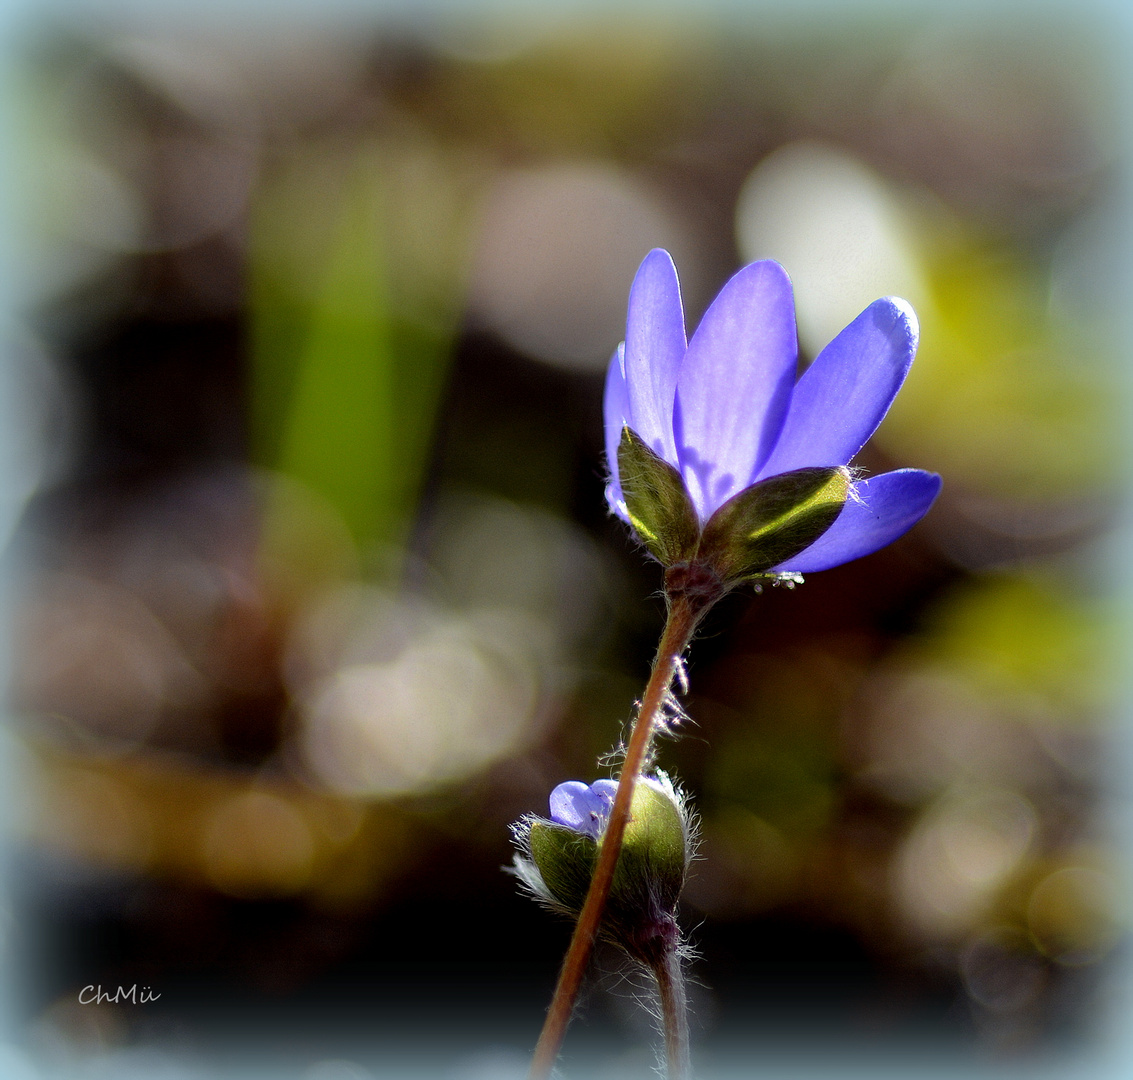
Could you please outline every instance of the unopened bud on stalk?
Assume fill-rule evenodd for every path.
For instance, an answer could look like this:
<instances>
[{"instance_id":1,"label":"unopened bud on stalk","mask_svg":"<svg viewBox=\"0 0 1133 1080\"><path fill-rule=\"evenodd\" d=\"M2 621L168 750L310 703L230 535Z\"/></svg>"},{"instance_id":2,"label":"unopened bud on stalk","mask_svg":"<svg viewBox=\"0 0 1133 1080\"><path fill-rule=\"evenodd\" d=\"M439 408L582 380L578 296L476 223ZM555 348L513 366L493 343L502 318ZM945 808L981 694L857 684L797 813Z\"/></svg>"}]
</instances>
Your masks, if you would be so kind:
<instances>
[{"instance_id":1,"label":"unopened bud on stalk","mask_svg":"<svg viewBox=\"0 0 1133 1080\"><path fill-rule=\"evenodd\" d=\"M641 777L636 784L622 846L600 932L638 960L653 965L676 948L681 940L675 912L694 846L695 832L685 800L663 774L655 778ZM576 917L581 910L601 845L617 785L613 780L600 780L589 786L574 780L558 786L550 797L551 819L528 815L512 828L520 850L515 859L515 872L535 897L552 908Z\"/></svg>"}]
</instances>

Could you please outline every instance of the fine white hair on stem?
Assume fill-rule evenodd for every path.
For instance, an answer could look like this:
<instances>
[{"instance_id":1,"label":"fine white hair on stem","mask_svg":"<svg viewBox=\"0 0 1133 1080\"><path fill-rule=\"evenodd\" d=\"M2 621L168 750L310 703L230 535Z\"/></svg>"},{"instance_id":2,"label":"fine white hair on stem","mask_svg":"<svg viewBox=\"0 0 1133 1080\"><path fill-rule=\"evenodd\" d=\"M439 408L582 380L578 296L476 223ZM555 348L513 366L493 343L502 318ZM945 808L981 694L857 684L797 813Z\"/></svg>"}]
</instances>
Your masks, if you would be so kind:
<instances>
[{"instance_id":1,"label":"fine white hair on stem","mask_svg":"<svg viewBox=\"0 0 1133 1080\"><path fill-rule=\"evenodd\" d=\"M684 710L675 695L670 690L663 698L656 722L656 731L660 734L673 735L678 727L689 721L688 715Z\"/></svg>"},{"instance_id":2,"label":"fine white hair on stem","mask_svg":"<svg viewBox=\"0 0 1133 1080\"><path fill-rule=\"evenodd\" d=\"M616 746L602 754L597 761L598 766L603 769L613 770L620 766L624 759L627 747L626 743L623 739Z\"/></svg>"},{"instance_id":3,"label":"fine white hair on stem","mask_svg":"<svg viewBox=\"0 0 1133 1080\"><path fill-rule=\"evenodd\" d=\"M680 687L681 693L687 695L689 691L689 680L687 668L687 664L683 657L677 655L673 662L673 675Z\"/></svg>"}]
</instances>

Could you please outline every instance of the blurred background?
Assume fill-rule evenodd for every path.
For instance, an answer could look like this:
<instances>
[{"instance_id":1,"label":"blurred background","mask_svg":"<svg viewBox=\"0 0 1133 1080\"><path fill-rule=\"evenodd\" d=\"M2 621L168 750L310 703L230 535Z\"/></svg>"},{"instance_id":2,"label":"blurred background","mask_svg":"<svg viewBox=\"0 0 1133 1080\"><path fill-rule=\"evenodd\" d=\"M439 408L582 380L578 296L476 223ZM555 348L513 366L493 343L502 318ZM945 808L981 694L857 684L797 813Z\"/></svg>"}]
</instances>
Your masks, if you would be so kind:
<instances>
[{"instance_id":1,"label":"blurred background","mask_svg":"<svg viewBox=\"0 0 1133 1080\"><path fill-rule=\"evenodd\" d=\"M720 285L745 260L776 257L794 278L804 360L879 295L903 295L919 312L923 344L907 386L859 464L873 472L909 465L941 472L945 491L926 520L892 548L787 589L732 596L713 613L690 656L689 722L658 758L691 792L703 818L703 852L687 892L697 1055L705 1069L827 1052L1025 1064L1097 1038L1120 959L1126 893L1105 807L1117 671L1115 578L1106 559L1122 491L1117 328L1120 295L1118 53L1105 18L956 16L849 5L817 16L649 11L551 17L528 8L411 17L394 7L323 21L255 14L161 20L143 5L111 16L27 18L10 29L7 104L12 307L5 343L7 770L17 791L9 821L5 923L13 1008L5 1076L208 1076L247 1065L309 1080L431 1075L469 1080L523 1075L570 929L516 894L507 827L565 778L595 779L630 717L663 622L659 572L604 510L601 393L635 267L652 246L668 247L680 269L690 330ZM566 1050L568 1076L650 1076L649 1028L615 959L603 957ZM79 1005L89 986L150 988L159 1001Z\"/></svg>"}]
</instances>

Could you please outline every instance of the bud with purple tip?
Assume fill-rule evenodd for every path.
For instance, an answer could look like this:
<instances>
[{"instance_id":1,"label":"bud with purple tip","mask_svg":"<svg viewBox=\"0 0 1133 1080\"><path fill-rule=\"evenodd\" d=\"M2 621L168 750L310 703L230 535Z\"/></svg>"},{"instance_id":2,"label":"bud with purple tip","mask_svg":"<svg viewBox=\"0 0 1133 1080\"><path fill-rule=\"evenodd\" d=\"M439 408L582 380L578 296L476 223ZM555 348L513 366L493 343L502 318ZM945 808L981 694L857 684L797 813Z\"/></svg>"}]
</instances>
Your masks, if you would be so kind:
<instances>
[{"instance_id":1,"label":"bud with purple tip","mask_svg":"<svg viewBox=\"0 0 1133 1080\"><path fill-rule=\"evenodd\" d=\"M652 966L679 946L680 936L675 913L695 843L695 826L684 797L662 773L655 777L642 777L635 787L629 819L602 926L602 935L623 948L633 957ZM556 787L550 797L550 819L528 814L512 828L520 853L515 856L514 871L534 897L555 910L577 917L585 897L618 785L614 780L599 780L590 785L571 780Z\"/></svg>"}]
</instances>

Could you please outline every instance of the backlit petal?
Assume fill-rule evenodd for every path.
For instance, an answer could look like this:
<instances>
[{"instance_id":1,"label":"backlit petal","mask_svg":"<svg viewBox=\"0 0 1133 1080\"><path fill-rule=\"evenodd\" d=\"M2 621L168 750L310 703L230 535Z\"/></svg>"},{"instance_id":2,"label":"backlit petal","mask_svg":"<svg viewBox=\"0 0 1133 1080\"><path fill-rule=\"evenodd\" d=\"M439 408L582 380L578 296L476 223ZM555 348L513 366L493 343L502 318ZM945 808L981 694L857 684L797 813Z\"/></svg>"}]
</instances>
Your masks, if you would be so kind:
<instances>
[{"instance_id":1,"label":"backlit petal","mask_svg":"<svg viewBox=\"0 0 1133 1080\"><path fill-rule=\"evenodd\" d=\"M603 410L604 416L606 460L610 478L606 488L606 497L611 510L628 523L628 518L624 510L624 502L618 471L618 447L623 425L629 422L628 409L628 396L623 369L623 355L624 345L619 345L609 364L605 386Z\"/></svg>"},{"instance_id":2,"label":"backlit petal","mask_svg":"<svg viewBox=\"0 0 1133 1080\"><path fill-rule=\"evenodd\" d=\"M549 801L551 819L557 823L597 838L601 825L608 813L608 807L604 799L581 781L567 781L557 786L550 794Z\"/></svg>"},{"instance_id":3,"label":"backlit petal","mask_svg":"<svg viewBox=\"0 0 1133 1080\"><path fill-rule=\"evenodd\" d=\"M591 790L603 803L606 807L607 814L612 807L618 786L618 782L611 779L598 779L591 786Z\"/></svg>"},{"instance_id":4,"label":"backlit petal","mask_svg":"<svg viewBox=\"0 0 1133 1080\"><path fill-rule=\"evenodd\" d=\"M550 818L557 823L587 834L597 839L604 827L610 811L618 785L616 781L602 779L589 786L580 781L569 781L559 784L549 795Z\"/></svg>"},{"instance_id":5,"label":"backlit petal","mask_svg":"<svg viewBox=\"0 0 1133 1080\"><path fill-rule=\"evenodd\" d=\"M855 498L848 499L841 513L832 526L810 547L773 569L773 573L795 572L806 573L828 569L877 551L905 533L925 515L939 492L942 482L938 475L914 469L903 469L879 475L854 485Z\"/></svg>"},{"instance_id":6,"label":"backlit petal","mask_svg":"<svg viewBox=\"0 0 1133 1080\"><path fill-rule=\"evenodd\" d=\"M854 457L876 429L904 381L917 347L918 326L914 310L901 299L885 298L874 302L824 348L796 385L778 443L756 479L810 466L845 465Z\"/></svg>"},{"instance_id":7,"label":"backlit petal","mask_svg":"<svg viewBox=\"0 0 1133 1080\"><path fill-rule=\"evenodd\" d=\"M764 261L748 265L732 277L709 308L689 344L678 378L674 422L678 458L684 480L702 521L731 496L747 485L776 443L783 424L795 376L797 349L792 290L786 272L776 262Z\"/></svg>"},{"instance_id":8,"label":"backlit petal","mask_svg":"<svg viewBox=\"0 0 1133 1080\"><path fill-rule=\"evenodd\" d=\"M650 448L672 464L677 463L672 426L672 413L678 373L685 353L686 343L683 313L679 282L673 261L666 251L654 248L641 264L631 288L628 307L624 365L629 398L629 425Z\"/></svg>"}]
</instances>

